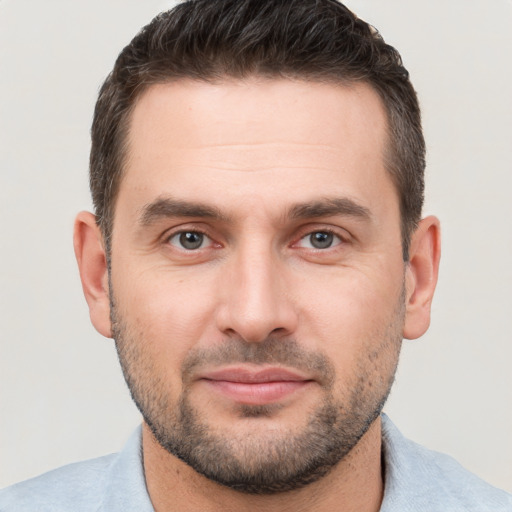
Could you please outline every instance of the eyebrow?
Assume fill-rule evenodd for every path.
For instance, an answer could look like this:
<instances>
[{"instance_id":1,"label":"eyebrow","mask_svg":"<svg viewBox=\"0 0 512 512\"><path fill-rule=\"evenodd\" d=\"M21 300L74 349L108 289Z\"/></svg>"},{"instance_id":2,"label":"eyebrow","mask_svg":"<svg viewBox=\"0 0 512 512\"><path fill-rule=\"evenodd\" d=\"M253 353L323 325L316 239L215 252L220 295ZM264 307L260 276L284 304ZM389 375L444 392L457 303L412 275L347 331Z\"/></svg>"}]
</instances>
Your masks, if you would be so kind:
<instances>
[{"instance_id":1,"label":"eyebrow","mask_svg":"<svg viewBox=\"0 0 512 512\"><path fill-rule=\"evenodd\" d=\"M201 203L179 200L167 197L157 199L153 202L146 205L142 209L139 218L139 223L143 226L148 226L157 222L162 219L175 217L202 218L206 218L225 221L229 219L217 208L213 206Z\"/></svg>"},{"instance_id":2,"label":"eyebrow","mask_svg":"<svg viewBox=\"0 0 512 512\"><path fill-rule=\"evenodd\" d=\"M161 197L143 207L139 219L139 224L145 227L152 225L162 219L175 217L196 218L205 218L229 222L229 217L224 214L217 207L198 202L192 202L166 197ZM296 204L290 207L285 217L295 219L309 219L313 218L339 215L369 220L371 216L370 210L349 198L327 198L319 200Z\"/></svg>"},{"instance_id":3,"label":"eyebrow","mask_svg":"<svg viewBox=\"0 0 512 512\"><path fill-rule=\"evenodd\" d=\"M291 207L288 213L288 217L296 219L306 219L319 217L336 216L338 215L358 218L362 220L370 220L372 216L370 210L349 198L325 198L325 199L304 203L297 204Z\"/></svg>"}]
</instances>

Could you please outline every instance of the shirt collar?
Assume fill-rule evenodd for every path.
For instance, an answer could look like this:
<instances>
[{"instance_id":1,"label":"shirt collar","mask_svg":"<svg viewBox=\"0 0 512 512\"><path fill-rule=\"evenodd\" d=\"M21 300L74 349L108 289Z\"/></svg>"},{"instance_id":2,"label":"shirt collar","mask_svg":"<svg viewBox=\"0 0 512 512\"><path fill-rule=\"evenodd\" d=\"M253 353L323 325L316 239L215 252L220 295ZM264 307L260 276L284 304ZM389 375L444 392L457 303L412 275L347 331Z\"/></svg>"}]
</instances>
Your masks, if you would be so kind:
<instances>
[{"instance_id":1,"label":"shirt collar","mask_svg":"<svg viewBox=\"0 0 512 512\"><path fill-rule=\"evenodd\" d=\"M426 459L425 452L434 455L415 443L405 438L386 415L382 413L382 448L385 478L385 487L384 496L380 512L384 512L428 510L432 512L446 510L452 499L451 493L444 491L438 487L443 476L435 474L440 469ZM146 486L142 454L142 428L140 425L131 436L122 451L112 461L105 483L104 499L97 512L154 512ZM432 499L438 502L441 508L437 508Z\"/></svg>"},{"instance_id":2,"label":"shirt collar","mask_svg":"<svg viewBox=\"0 0 512 512\"><path fill-rule=\"evenodd\" d=\"M140 425L131 436L121 452L114 458L109 470L108 476L105 482L105 492L103 493L104 499L100 507L98 512L154 512L146 487L143 464L142 449L142 428Z\"/></svg>"}]
</instances>

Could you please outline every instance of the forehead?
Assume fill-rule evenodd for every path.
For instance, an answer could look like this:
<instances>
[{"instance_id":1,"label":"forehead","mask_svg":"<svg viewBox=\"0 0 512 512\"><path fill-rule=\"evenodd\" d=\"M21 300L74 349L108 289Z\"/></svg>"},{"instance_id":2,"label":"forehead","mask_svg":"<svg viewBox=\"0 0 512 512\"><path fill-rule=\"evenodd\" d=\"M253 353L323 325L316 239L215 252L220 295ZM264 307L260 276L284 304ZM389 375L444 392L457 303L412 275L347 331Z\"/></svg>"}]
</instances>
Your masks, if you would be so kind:
<instances>
[{"instance_id":1,"label":"forehead","mask_svg":"<svg viewBox=\"0 0 512 512\"><path fill-rule=\"evenodd\" d=\"M340 144L340 132L355 139L363 135L371 138L368 142L368 149L378 150L383 141L379 140L386 130L386 118L381 100L375 91L367 83L355 83L347 85L286 79L268 79L257 77L251 77L243 80L227 79L217 83L185 79L149 86L137 101L131 117L129 145L144 143L144 132L160 127L162 137L170 135L176 144L183 148L195 144L222 144L231 142L252 144L269 141L304 142L307 138L311 143ZM194 140L189 139L193 132Z\"/></svg>"},{"instance_id":2,"label":"forehead","mask_svg":"<svg viewBox=\"0 0 512 512\"><path fill-rule=\"evenodd\" d=\"M215 187L236 187L239 197L260 191L270 197L278 180L286 184L288 190L296 189L298 194L306 195L314 189L320 194L326 195L339 185L345 188L342 195L349 195L355 182L360 189L366 184L375 188L375 179L391 180L384 170L384 152L386 141L386 115L380 99L375 91L367 84L340 85L283 79L262 79L257 77L244 80L226 80L215 84L198 81L184 80L150 86L139 98L132 113L128 138L128 150L124 176L120 188L120 193L127 188L143 194L148 201L160 194L175 194L176 190L164 190L175 184L181 195L211 196Z\"/></svg>"}]
</instances>

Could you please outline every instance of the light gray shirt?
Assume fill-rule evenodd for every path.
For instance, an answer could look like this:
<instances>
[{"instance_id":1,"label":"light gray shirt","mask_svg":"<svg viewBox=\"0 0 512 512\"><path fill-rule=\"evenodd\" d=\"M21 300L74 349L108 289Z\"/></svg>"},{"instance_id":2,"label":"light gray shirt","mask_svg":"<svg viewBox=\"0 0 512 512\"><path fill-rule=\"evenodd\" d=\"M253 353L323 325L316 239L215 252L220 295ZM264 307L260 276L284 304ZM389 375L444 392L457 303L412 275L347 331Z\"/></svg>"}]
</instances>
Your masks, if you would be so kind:
<instances>
[{"instance_id":1,"label":"light gray shirt","mask_svg":"<svg viewBox=\"0 0 512 512\"><path fill-rule=\"evenodd\" d=\"M0 512L154 512L146 488L141 455L141 430L139 426L120 453L69 465L0 491ZM464 469L451 457L431 451L404 438L387 416L383 415L383 452L385 468L385 492L380 512L512 512L512 495L492 487Z\"/></svg>"}]
</instances>

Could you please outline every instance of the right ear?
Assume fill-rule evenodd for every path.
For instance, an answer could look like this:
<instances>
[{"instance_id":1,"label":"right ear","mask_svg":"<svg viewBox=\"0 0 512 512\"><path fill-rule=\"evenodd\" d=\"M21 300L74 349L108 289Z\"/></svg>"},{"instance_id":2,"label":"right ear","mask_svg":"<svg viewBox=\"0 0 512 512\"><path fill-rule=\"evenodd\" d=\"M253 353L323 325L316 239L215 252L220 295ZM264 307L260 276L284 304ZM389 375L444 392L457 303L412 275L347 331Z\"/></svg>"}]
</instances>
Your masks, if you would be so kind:
<instances>
[{"instance_id":1,"label":"right ear","mask_svg":"<svg viewBox=\"0 0 512 512\"><path fill-rule=\"evenodd\" d=\"M98 332L106 337L112 338L110 314L110 304L107 259L102 234L97 224L95 215L85 211L79 213L76 218L74 228L74 249L79 269L83 290L89 309L91 321Z\"/></svg>"}]
</instances>

